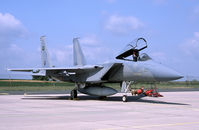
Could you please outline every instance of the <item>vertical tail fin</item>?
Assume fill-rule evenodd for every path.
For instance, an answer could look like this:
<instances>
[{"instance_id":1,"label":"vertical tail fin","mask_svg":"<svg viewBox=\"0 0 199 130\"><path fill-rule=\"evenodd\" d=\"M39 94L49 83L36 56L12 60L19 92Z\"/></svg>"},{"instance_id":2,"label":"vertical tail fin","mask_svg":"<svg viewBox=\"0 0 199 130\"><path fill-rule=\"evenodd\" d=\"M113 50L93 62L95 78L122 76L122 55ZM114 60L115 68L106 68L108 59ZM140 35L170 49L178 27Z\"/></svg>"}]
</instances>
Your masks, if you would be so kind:
<instances>
[{"instance_id":1,"label":"vertical tail fin","mask_svg":"<svg viewBox=\"0 0 199 130\"><path fill-rule=\"evenodd\" d=\"M44 68L47 67L51 67L49 59L49 56L47 48L45 42L45 36L41 36L40 38L41 44L41 64L42 66L40 67ZM41 77L42 76L46 76L46 70L37 70L36 72L32 72L32 74L33 78L37 79Z\"/></svg>"},{"instance_id":2,"label":"vertical tail fin","mask_svg":"<svg viewBox=\"0 0 199 130\"><path fill-rule=\"evenodd\" d=\"M45 43L45 36L41 36L40 38L41 44L41 57L42 67L51 67L49 59L49 55L48 50Z\"/></svg>"},{"instance_id":3,"label":"vertical tail fin","mask_svg":"<svg viewBox=\"0 0 199 130\"><path fill-rule=\"evenodd\" d=\"M74 63L75 66L79 65L80 66L86 65L86 61L84 55L82 51L79 43L78 38L74 38L73 41L73 49Z\"/></svg>"}]
</instances>

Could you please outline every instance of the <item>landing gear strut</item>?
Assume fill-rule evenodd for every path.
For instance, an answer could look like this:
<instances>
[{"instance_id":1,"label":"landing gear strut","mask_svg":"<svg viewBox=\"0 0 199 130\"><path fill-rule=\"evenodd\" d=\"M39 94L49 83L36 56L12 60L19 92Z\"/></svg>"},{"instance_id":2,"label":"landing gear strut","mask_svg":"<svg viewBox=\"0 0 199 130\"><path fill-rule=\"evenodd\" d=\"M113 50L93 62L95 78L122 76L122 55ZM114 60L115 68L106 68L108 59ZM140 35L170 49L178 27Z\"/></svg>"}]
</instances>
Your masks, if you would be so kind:
<instances>
[{"instance_id":1,"label":"landing gear strut","mask_svg":"<svg viewBox=\"0 0 199 130\"><path fill-rule=\"evenodd\" d=\"M72 90L70 94L71 94L71 100L77 99L77 90Z\"/></svg>"},{"instance_id":2,"label":"landing gear strut","mask_svg":"<svg viewBox=\"0 0 199 130\"><path fill-rule=\"evenodd\" d=\"M123 81L121 85L121 92L125 94L122 96L122 100L123 102L127 102L127 93L129 90L130 84L131 86L131 81L127 82L129 81Z\"/></svg>"}]
</instances>

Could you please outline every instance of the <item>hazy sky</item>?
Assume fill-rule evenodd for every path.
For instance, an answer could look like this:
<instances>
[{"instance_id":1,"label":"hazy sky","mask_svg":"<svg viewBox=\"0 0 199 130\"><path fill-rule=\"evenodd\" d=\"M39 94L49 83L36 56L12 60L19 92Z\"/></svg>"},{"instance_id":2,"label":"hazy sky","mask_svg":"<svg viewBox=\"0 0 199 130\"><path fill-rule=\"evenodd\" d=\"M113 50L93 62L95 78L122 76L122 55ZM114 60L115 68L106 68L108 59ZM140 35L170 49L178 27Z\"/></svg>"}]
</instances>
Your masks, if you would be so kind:
<instances>
[{"instance_id":1,"label":"hazy sky","mask_svg":"<svg viewBox=\"0 0 199 130\"><path fill-rule=\"evenodd\" d=\"M41 67L40 48L40 36L47 35L46 40L50 56L51 63L56 66L72 66L73 61L72 52L72 39L75 37L80 37L81 46L87 58L87 62L92 64L101 63L113 60L116 55L123 49L128 42L138 37L144 37L148 42L148 47L146 51L154 60L174 69L184 75L199 77L199 0L70 0L11 0L0 0L0 78L8 78L8 73L5 68L14 67ZM23 76L18 74L17 76Z\"/></svg>"}]
</instances>

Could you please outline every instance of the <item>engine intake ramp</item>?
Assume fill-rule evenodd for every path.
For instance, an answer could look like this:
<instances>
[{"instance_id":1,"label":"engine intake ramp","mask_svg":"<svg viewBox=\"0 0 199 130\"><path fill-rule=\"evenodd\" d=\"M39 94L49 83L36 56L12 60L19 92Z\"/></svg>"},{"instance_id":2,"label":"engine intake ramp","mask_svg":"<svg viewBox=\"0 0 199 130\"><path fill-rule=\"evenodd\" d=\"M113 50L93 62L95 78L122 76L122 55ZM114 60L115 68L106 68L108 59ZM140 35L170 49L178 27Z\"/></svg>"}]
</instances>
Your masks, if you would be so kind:
<instances>
[{"instance_id":1,"label":"engine intake ramp","mask_svg":"<svg viewBox=\"0 0 199 130\"><path fill-rule=\"evenodd\" d=\"M87 82L98 82L102 81L103 83L103 80L106 81L110 78L110 76L114 75L119 69L119 68L123 66L122 63L109 63L111 64L106 64L102 67L104 68L102 69L95 74L87 78Z\"/></svg>"}]
</instances>

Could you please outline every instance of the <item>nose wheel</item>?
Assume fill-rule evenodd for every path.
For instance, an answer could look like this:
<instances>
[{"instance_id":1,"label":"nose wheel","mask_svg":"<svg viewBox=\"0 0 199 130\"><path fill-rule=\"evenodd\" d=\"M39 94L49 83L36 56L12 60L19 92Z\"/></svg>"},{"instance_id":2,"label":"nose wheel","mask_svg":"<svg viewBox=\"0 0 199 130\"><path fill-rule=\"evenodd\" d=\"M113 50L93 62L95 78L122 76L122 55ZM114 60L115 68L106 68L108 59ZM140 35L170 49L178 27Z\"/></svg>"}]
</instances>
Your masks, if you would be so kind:
<instances>
[{"instance_id":1,"label":"nose wheel","mask_svg":"<svg viewBox=\"0 0 199 130\"><path fill-rule=\"evenodd\" d=\"M125 95L122 96L122 101L125 102L127 102L127 96Z\"/></svg>"},{"instance_id":2,"label":"nose wheel","mask_svg":"<svg viewBox=\"0 0 199 130\"><path fill-rule=\"evenodd\" d=\"M127 102L127 93L129 90L130 84L131 86L131 81L127 82L129 81L123 81L121 85L121 92L125 94L122 96L122 100L123 102Z\"/></svg>"}]
</instances>

